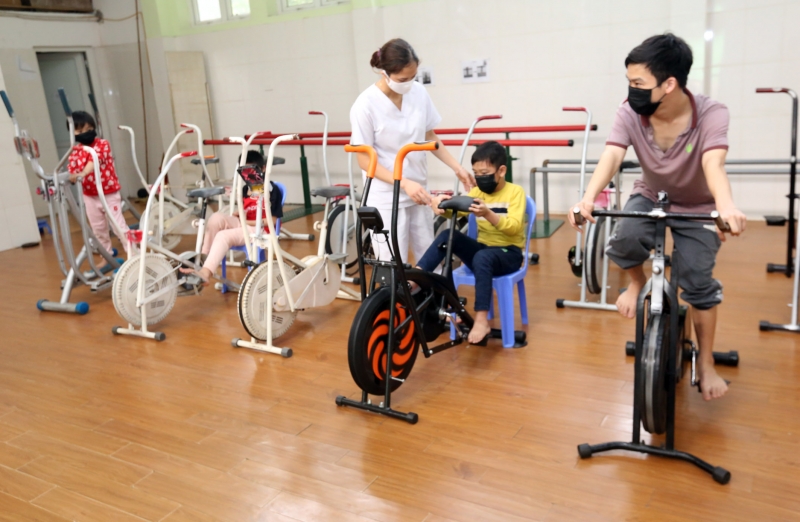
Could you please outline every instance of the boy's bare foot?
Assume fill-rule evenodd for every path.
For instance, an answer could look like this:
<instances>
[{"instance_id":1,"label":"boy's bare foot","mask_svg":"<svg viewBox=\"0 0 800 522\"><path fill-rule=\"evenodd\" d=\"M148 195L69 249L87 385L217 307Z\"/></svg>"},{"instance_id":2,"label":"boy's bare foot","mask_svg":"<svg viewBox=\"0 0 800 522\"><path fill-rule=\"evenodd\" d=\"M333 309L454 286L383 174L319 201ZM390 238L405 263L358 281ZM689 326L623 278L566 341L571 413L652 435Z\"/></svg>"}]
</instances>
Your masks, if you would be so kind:
<instances>
[{"instance_id":1,"label":"boy's bare foot","mask_svg":"<svg viewBox=\"0 0 800 522\"><path fill-rule=\"evenodd\" d=\"M205 268L201 268L198 272L192 269L187 267L180 267L179 270L182 274L191 275L196 275L202 280L204 285L207 285L210 279L213 275L209 269Z\"/></svg>"},{"instance_id":2,"label":"boy's bare foot","mask_svg":"<svg viewBox=\"0 0 800 522\"><path fill-rule=\"evenodd\" d=\"M620 314L627 318L631 319L635 317L638 298L640 292L643 287L636 282L632 280L626 289L619 297L615 303Z\"/></svg>"},{"instance_id":3,"label":"boy's bare foot","mask_svg":"<svg viewBox=\"0 0 800 522\"><path fill-rule=\"evenodd\" d=\"M713 365L708 367L700 362L698 370L700 381L700 388L703 398L707 401L720 398L726 394L728 390L728 386L726 382L716 371Z\"/></svg>"},{"instance_id":4,"label":"boy's bare foot","mask_svg":"<svg viewBox=\"0 0 800 522\"><path fill-rule=\"evenodd\" d=\"M487 312L477 312L473 326L470 331L468 337L468 342L471 344L477 344L484 340L492 331L487 318L488 317Z\"/></svg>"}]
</instances>

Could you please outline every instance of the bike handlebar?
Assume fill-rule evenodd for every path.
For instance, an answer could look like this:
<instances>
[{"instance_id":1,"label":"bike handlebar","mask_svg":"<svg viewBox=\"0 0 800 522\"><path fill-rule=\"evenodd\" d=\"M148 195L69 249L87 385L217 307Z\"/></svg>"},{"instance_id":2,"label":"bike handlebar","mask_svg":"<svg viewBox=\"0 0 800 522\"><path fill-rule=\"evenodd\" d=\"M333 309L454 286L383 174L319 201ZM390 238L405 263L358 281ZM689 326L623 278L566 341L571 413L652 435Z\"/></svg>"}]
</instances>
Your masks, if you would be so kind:
<instances>
[{"instance_id":1,"label":"bike handlebar","mask_svg":"<svg viewBox=\"0 0 800 522\"><path fill-rule=\"evenodd\" d=\"M7 96L6 92L4 90L0 90L0 98L2 98L3 103L9 115L9 116L13 118L14 114L14 112L9 99Z\"/></svg>"},{"instance_id":2,"label":"bike handlebar","mask_svg":"<svg viewBox=\"0 0 800 522\"><path fill-rule=\"evenodd\" d=\"M437 141L428 141L426 142L420 142L407 144L400 149L396 157L394 168L394 174L393 178L396 182L402 180L402 171L404 160L407 154L411 152L422 151L433 151L438 149L439 145Z\"/></svg>"},{"instance_id":3,"label":"bike handlebar","mask_svg":"<svg viewBox=\"0 0 800 522\"><path fill-rule=\"evenodd\" d=\"M787 88L757 88L755 93L784 93L789 91L789 89Z\"/></svg>"},{"instance_id":4,"label":"bike handlebar","mask_svg":"<svg viewBox=\"0 0 800 522\"><path fill-rule=\"evenodd\" d=\"M634 218L657 219L696 220L714 221L717 227L723 232L731 232L729 224L722 220L718 211L715 210L707 214L697 213L678 213L666 212L661 209L656 208L649 212L631 211L599 210L592 211L592 215L597 217L604 216L622 218L620 217ZM586 221L577 206L572 209L576 224L581 225Z\"/></svg>"},{"instance_id":5,"label":"bike handlebar","mask_svg":"<svg viewBox=\"0 0 800 522\"><path fill-rule=\"evenodd\" d=\"M72 113L65 91L63 87L58 89L58 94L66 115L71 117Z\"/></svg>"},{"instance_id":6,"label":"bike handlebar","mask_svg":"<svg viewBox=\"0 0 800 522\"><path fill-rule=\"evenodd\" d=\"M502 115L489 115L485 116L481 116L475 121L481 122L479 121L498 119L502 119Z\"/></svg>"},{"instance_id":7,"label":"bike handlebar","mask_svg":"<svg viewBox=\"0 0 800 522\"><path fill-rule=\"evenodd\" d=\"M349 153L367 153L369 157L369 165L366 174L368 178L374 178L376 169L377 168L378 158L377 153L373 147L366 145L345 145L344 150Z\"/></svg>"}]
</instances>

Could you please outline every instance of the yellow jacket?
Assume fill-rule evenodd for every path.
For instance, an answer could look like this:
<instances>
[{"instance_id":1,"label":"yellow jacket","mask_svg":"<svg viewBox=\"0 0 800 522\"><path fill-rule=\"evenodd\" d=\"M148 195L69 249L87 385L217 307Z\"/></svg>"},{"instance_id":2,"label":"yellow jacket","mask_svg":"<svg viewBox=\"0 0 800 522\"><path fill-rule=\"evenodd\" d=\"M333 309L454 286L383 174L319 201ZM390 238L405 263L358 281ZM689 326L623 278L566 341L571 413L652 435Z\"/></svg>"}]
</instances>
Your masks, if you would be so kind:
<instances>
[{"instance_id":1,"label":"yellow jacket","mask_svg":"<svg viewBox=\"0 0 800 522\"><path fill-rule=\"evenodd\" d=\"M523 189L518 185L507 182L502 189L491 194L486 194L475 187L466 195L483 200L492 211L500 216L498 224L494 227L485 217L477 217L478 231L477 241L491 247L501 247L514 245L524 250L527 239L525 235L525 222L526 196ZM445 217L450 217L453 211L446 211Z\"/></svg>"}]
</instances>

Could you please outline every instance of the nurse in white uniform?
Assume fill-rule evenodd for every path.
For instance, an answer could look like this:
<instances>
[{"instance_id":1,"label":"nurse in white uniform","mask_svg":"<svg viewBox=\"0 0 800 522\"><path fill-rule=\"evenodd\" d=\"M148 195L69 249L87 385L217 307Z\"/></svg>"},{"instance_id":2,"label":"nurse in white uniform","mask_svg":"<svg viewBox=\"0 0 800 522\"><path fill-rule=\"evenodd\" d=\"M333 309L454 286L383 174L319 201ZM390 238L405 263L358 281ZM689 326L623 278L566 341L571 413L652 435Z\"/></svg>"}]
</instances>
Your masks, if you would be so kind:
<instances>
[{"instance_id":1,"label":"nurse in white uniform","mask_svg":"<svg viewBox=\"0 0 800 522\"><path fill-rule=\"evenodd\" d=\"M370 65L381 73L380 79L361 93L351 108L350 116L352 131L351 143L373 146L378 155L378 164L367 205L378 208L387 230L391 223L394 162L399 149L408 143L426 141L440 141L440 148L432 153L455 172L467 191L475 185L474 179L444 147L434 131L441 119L426 90L420 83L415 81L419 60L410 44L401 39L392 39L372 55ZM398 214L398 236L400 252L396 253L407 263L409 246L415 260L419 260L433 241L433 214L430 207L431 197L427 190L427 152L412 152L405 158ZM390 260L389 249L384 238L373 237L373 249L380 260ZM370 159L362 152L358 157L359 166L365 171Z\"/></svg>"}]
</instances>

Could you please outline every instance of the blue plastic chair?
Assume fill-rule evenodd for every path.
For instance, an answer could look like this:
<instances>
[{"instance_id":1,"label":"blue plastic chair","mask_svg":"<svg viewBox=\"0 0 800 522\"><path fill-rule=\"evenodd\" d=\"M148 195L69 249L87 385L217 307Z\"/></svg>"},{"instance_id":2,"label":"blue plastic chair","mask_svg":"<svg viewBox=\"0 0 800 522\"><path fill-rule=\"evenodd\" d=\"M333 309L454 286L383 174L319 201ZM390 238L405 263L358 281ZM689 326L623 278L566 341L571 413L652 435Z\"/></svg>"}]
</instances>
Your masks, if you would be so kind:
<instances>
[{"instance_id":1,"label":"blue plastic chair","mask_svg":"<svg viewBox=\"0 0 800 522\"><path fill-rule=\"evenodd\" d=\"M41 236L42 234L43 236L45 229L52 237L52 231L50 226L46 218L38 218L37 221L37 225Z\"/></svg>"},{"instance_id":2,"label":"blue plastic chair","mask_svg":"<svg viewBox=\"0 0 800 522\"><path fill-rule=\"evenodd\" d=\"M532 197L527 197L525 214L528 220L526 228L526 244L523 257L522 267L514 273L493 278L493 289L497 293L500 313L503 348L513 348L515 344L514 325L514 286L517 286L519 299L522 324L527 325L528 321L527 307L524 280L529 263L528 258L531 232L536 218L536 205ZM461 285L475 286L475 278L473 273L465 264L453 271L453 278L456 289ZM469 218L467 235L473 239L477 238L477 222L474 215L470 213ZM489 319L493 319L494 305L493 299L490 304ZM455 328L454 321L451 321L451 337L455 338Z\"/></svg>"},{"instance_id":3,"label":"blue plastic chair","mask_svg":"<svg viewBox=\"0 0 800 522\"><path fill-rule=\"evenodd\" d=\"M281 206L283 207L285 203L287 191L285 186L281 182L272 182L281 193ZM256 262L260 264L265 261L265 253L263 249L256 247L256 255L257 259ZM222 261L221 268L223 278L227 278L226 256ZM234 246L229 250L242 251L247 255L247 247L243 245L241 246ZM275 233L279 235L282 221L282 218L278 218L276 221ZM228 289L227 285L223 283L220 290L222 294L227 293Z\"/></svg>"}]
</instances>

